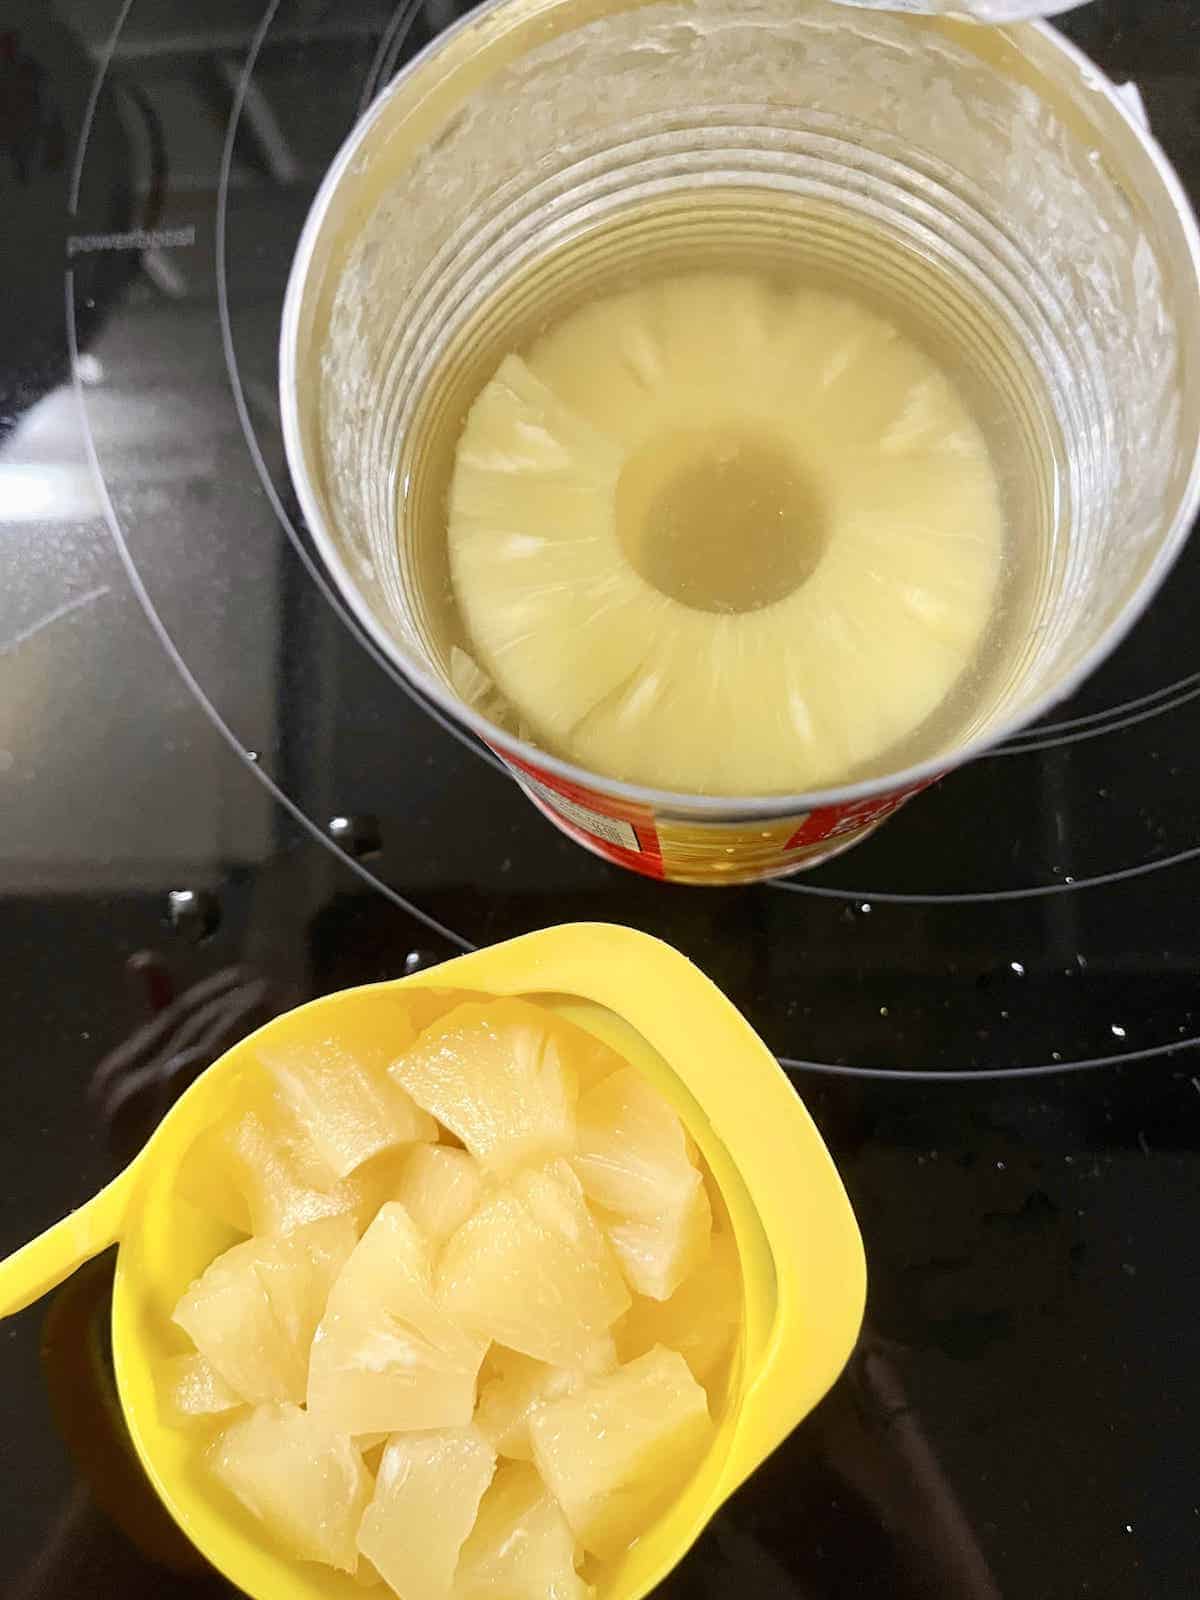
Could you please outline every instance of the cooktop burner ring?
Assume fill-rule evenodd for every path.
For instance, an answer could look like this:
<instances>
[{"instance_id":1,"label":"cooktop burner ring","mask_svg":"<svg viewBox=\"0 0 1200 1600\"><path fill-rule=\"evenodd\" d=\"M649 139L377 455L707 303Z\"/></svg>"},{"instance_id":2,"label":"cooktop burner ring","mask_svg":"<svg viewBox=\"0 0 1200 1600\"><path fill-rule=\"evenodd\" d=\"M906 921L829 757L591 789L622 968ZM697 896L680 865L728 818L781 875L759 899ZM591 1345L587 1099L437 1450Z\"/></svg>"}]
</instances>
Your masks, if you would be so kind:
<instances>
[{"instance_id":1,"label":"cooktop burner ring","mask_svg":"<svg viewBox=\"0 0 1200 1600\"><path fill-rule=\"evenodd\" d=\"M1079 878L1069 876L1060 881L1039 885L987 891L899 892L842 888L791 880L776 879L767 884L770 889L869 904L873 902L901 905L967 904L1028 899L1104 886L1133 879L1164 868L1181 865L1200 856L1200 846L1194 846L1171 855L1105 873Z\"/></svg>"},{"instance_id":2,"label":"cooktop burner ring","mask_svg":"<svg viewBox=\"0 0 1200 1600\"><path fill-rule=\"evenodd\" d=\"M1056 722L1037 724L1012 738L990 753L996 756L1041 752L1105 734L1117 732L1183 705L1200 696L1200 673L1192 673L1155 690L1103 710Z\"/></svg>"}]
</instances>

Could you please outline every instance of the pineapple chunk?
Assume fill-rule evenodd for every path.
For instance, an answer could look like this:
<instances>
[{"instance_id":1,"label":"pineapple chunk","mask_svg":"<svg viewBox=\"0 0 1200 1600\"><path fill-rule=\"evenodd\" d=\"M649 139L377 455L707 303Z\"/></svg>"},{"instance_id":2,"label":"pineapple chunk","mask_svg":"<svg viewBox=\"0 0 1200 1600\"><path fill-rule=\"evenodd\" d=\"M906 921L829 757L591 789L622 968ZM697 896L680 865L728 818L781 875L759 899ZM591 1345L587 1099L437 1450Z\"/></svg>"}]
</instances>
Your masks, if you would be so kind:
<instances>
[{"instance_id":1,"label":"pineapple chunk","mask_svg":"<svg viewBox=\"0 0 1200 1600\"><path fill-rule=\"evenodd\" d=\"M615 1212L651 1219L687 1195L699 1175L683 1124L669 1102L634 1068L628 1065L591 1088L581 1099L578 1109L578 1150L573 1162L589 1200Z\"/></svg>"},{"instance_id":2,"label":"pineapple chunk","mask_svg":"<svg viewBox=\"0 0 1200 1600\"><path fill-rule=\"evenodd\" d=\"M163 1395L164 1407L170 1420L177 1425L226 1414L242 1405L244 1400L220 1375L201 1354L192 1353L170 1358L163 1366Z\"/></svg>"},{"instance_id":3,"label":"pineapple chunk","mask_svg":"<svg viewBox=\"0 0 1200 1600\"><path fill-rule=\"evenodd\" d=\"M466 1151L446 1146L420 1144L413 1147L405 1159L394 1196L402 1204L433 1246L437 1248L467 1219L479 1202L482 1186L482 1176L478 1165Z\"/></svg>"},{"instance_id":4,"label":"pineapple chunk","mask_svg":"<svg viewBox=\"0 0 1200 1600\"><path fill-rule=\"evenodd\" d=\"M627 1067L605 1078L582 1097L578 1110L578 1148L573 1164L589 1200L609 1213L604 1219L609 1236L630 1285L640 1294L665 1301L707 1256L711 1232L711 1211L702 1176L692 1159L684 1127L672 1107L633 1067Z\"/></svg>"},{"instance_id":5,"label":"pineapple chunk","mask_svg":"<svg viewBox=\"0 0 1200 1600\"><path fill-rule=\"evenodd\" d=\"M540 1407L529 1421L534 1460L546 1484L562 1508L575 1535L588 1551L604 1559L615 1558L650 1524L696 1468L712 1434L705 1394L678 1353L658 1347L612 1374L591 1379L572 1394Z\"/></svg>"},{"instance_id":6,"label":"pineapple chunk","mask_svg":"<svg viewBox=\"0 0 1200 1600\"><path fill-rule=\"evenodd\" d=\"M449 1600L460 1550L475 1521L478 1507L495 1471L495 1454L474 1427L394 1436L383 1454L372 1500L365 1510L358 1535L358 1547L402 1600Z\"/></svg>"},{"instance_id":7,"label":"pineapple chunk","mask_svg":"<svg viewBox=\"0 0 1200 1600\"><path fill-rule=\"evenodd\" d=\"M709 1253L712 1221L707 1195L702 1183L692 1191L690 1203L681 1215L667 1213L651 1222L619 1219L608 1214L599 1213L628 1283L639 1294L655 1300L666 1300Z\"/></svg>"},{"instance_id":8,"label":"pineapple chunk","mask_svg":"<svg viewBox=\"0 0 1200 1600\"><path fill-rule=\"evenodd\" d=\"M638 1297L616 1329L617 1344L623 1362L643 1355L657 1343L683 1355L697 1381L707 1387L713 1380L734 1339L742 1314L742 1282L735 1243L730 1232L717 1232L713 1237L710 1257L663 1303Z\"/></svg>"},{"instance_id":9,"label":"pineapple chunk","mask_svg":"<svg viewBox=\"0 0 1200 1600\"><path fill-rule=\"evenodd\" d=\"M573 1535L559 1507L551 1497L534 1468L520 1463L502 1464L481 1503L474 1528L462 1549L454 1589L456 1600L587 1600L593 1591L577 1576Z\"/></svg>"},{"instance_id":10,"label":"pineapple chunk","mask_svg":"<svg viewBox=\"0 0 1200 1600\"><path fill-rule=\"evenodd\" d=\"M354 1228L348 1217L324 1218L282 1237L253 1238L223 1253L191 1284L175 1308L173 1320L188 1333L203 1357L236 1393L251 1403L304 1399L309 1349L331 1286L354 1246Z\"/></svg>"},{"instance_id":11,"label":"pineapple chunk","mask_svg":"<svg viewBox=\"0 0 1200 1600\"><path fill-rule=\"evenodd\" d=\"M492 1194L446 1243L439 1265L438 1290L444 1309L485 1340L498 1342L541 1361L560 1366L579 1365L596 1339L604 1335L631 1302L620 1271L603 1234L589 1212L577 1178L566 1162L560 1161L545 1169L520 1172L508 1185Z\"/></svg>"},{"instance_id":12,"label":"pineapple chunk","mask_svg":"<svg viewBox=\"0 0 1200 1600\"><path fill-rule=\"evenodd\" d=\"M187 1196L237 1229L257 1235L284 1233L322 1217L349 1213L358 1218L362 1200L352 1181L339 1182L326 1167L279 1100L257 1084L247 1085L248 1109L200 1134L183 1167L182 1182Z\"/></svg>"},{"instance_id":13,"label":"pineapple chunk","mask_svg":"<svg viewBox=\"0 0 1200 1600\"><path fill-rule=\"evenodd\" d=\"M574 1110L578 1084L570 1059L578 1031L541 1009L517 998L463 1005L425 1031L415 1045L392 1065L392 1074L415 1102L451 1130L487 1169L502 1175L520 1166L570 1151L574 1142Z\"/></svg>"},{"instance_id":14,"label":"pineapple chunk","mask_svg":"<svg viewBox=\"0 0 1200 1600\"><path fill-rule=\"evenodd\" d=\"M352 1442L293 1405L263 1405L231 1424L209 1449L206 1457L213 1472L287 1550L305 1560L320 1561L353 1574L357 1563L356 1531L371 1494L371 1478Z\"/></svg>"},{"instance_id":15,"label":"pineapple chunk","mask_svg":"<svg viewBox=\"0 0 1200 1600\"><path fill-rule=\"evenodd\" d=\"M429 1246L401 1204L391 1201L381 1208L334 1284L312 1346L308 1374L309 1411L349 1434L462 1426L469 1423L474 1408L476 1380L487 1342L469 1335L434 1301Z\"/></svg>"},{"instance_id":16,"label":"pineapple chunk","mask_svg":"<svg viewBox=\"0 0 1200 1600\"><path fill-rule=\"evenodd\" d=\"M258 1235L284 1233L324 1216L349 1216L360 1232L381 1204L392 1195L409 1146L387 1149L370 1157L341 1180L328 1167L279 1094L255 1072L249 1075L242 1091L243 1110L199 1135L181 1168L181 1186L189 1200L241 1231Z\"/></svg>"},{"instance_id":17,"label":"pineapple chunk","mask_svg":"<svg viewBox=\"0 0 1200 1600\"><path fill-rule=\"evenodd\" d=\"M571 1368L551 1366L499 1345L493 1346L482 1369L475 1423L500 1456L526 1461L532 1458L528 1419L541 1404L573 1391L589 1376L614 1370L617 1363L615 1343L611 1335L602 1336L589 1348L579 1366Z\"/></svg>"},{"instance_id":18,"label":"pineapple chunk","mask_svg":"<svg viewBox=\"0 0 1200 1600\"><path fill-rule=\"evenodd\" d=\"M190 1336L197 1349L238 1395L254 1403L303 1397L304 1376L299 1352L289 1347L275 1318L264 1286L256 1272L256 1242L250 1241L220 1255L185 1292L175 1308L172 1320Z\"/></svg>"},{"instance_id":19,"label":"pineapple chunk","mask_svg":"<svg viewBox=\"0 0 1200 1600\"><path fill-rule=\"evenodd\" d=\"M385 1070L391 1061L415 1041L418 1031L405 1008L396 999L371 989L343 995L319 1012L320 1030L316 1031L312 1015L302 1011L279 1019L258 1039L255 1052L279 1094L334 1179L343 1178L382 1151L416 1141L436 1141L436 1123L419 1109Z\"/></svg>"},{"instance_id":20,"label":"pineapple chunk","mask_svg":"<svg viewBox=\"0 0 1200 1600\"><path fill-rule=\"evenodd\" d=\"M333 1286L355 1246L358 1232L350 1215L321 1218L286 1235L254 1242L260 1247L256 1270L266 1290L274 1313L287 1341L301 1353L306 1368L309 1349Z\"/></svg>"}]
</instances>

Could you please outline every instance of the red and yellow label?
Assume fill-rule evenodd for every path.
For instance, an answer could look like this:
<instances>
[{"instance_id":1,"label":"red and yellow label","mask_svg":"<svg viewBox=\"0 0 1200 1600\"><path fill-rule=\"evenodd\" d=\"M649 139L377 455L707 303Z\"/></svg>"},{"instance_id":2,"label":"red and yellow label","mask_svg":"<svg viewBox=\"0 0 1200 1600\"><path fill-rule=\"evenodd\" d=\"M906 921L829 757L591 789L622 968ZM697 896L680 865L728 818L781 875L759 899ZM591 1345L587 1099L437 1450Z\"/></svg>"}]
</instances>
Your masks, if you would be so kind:
<instances>
[{"instance_id":1,"label":"red and yellow label","mask_svg":"<svg viewBox=\"0 0 1200 1600\"><path fill-rule=\"evenodd\" d=\"M535 805L566 834L599 856L651 878L684 882L736 882L770 878L831 856L867 834L932 780L842 806L834 806L750 822L704 822L671 816L550 774L505 754L504 758Z\"/></svg>"}]
</instances>

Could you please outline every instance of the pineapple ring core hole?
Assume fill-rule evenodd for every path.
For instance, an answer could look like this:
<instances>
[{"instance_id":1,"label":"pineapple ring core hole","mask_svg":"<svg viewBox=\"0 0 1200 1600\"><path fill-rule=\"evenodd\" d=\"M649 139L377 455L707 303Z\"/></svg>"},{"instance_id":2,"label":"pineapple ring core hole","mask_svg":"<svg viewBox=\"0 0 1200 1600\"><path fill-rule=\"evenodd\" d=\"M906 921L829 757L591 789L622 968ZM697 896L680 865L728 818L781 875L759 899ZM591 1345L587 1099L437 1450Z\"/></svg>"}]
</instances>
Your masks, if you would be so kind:
<instances>
[{"instance_id":1,"label":"pineapple ring core hole","mask_svg":"<svg viewBox=\"0 0 1200 1600\"><path fill-rule=\"evenodd\" d=\"M795 591L816 569L828 541L828 520L815 487L784 441L759 424L736 423L657 432L636 450L622 469L616 488L616 525L621 548L638 574L661 594L695 610L726 614L750 612L773 604Z\"/></svg>"}]
</instances>

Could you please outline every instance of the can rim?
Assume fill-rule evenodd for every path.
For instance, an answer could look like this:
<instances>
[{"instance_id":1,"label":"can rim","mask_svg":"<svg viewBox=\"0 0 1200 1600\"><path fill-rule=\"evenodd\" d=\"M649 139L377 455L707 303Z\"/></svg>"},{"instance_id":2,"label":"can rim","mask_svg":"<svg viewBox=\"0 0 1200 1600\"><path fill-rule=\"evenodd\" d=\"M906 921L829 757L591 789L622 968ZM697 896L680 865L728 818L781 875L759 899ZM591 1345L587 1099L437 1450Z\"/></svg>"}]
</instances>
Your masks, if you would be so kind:
<instances>
[{"instance_id":1,"label":"can rim","mask_svg":"<svg viewBox=\"0 0 1200 1600\"><path fill-rule=\"evenodd\" d=\"M950 750L895 772L829 788L764 795L708 795L635 784L596 773L505 731L451 692L433 672L398 651L394 637L362 599L359 588L328 527L312 484L299 416L296 361L301 310L314 248L333 198L364 140L389 101L426 63L466 30L486 25L494 13L513 4L514 0L488 0L435 37L383 88L349 132L321 182L305 222L290 269L282 311L279 346L279 394L285 455L309 532L357 622L386 657L415 688L492 749L567 782L665 815L681 812L717 820L766 818L855 804L929 782L991 750L1068 698L1128 635L1158 591L1186 541L1200 505L1200 438L1170 527L1143 576L1107 629L1065 676L1025 708ZM1111 79L1085 53L1048 22L1030 22L1002 30L1009 33L1034 32L1068 60L1088 86L1101 92L1146 152L1173 207L1183 233L1198 299L1200 295L1200 226L1179 177L1158 140Z\"/></svg>"}]
</instances>

